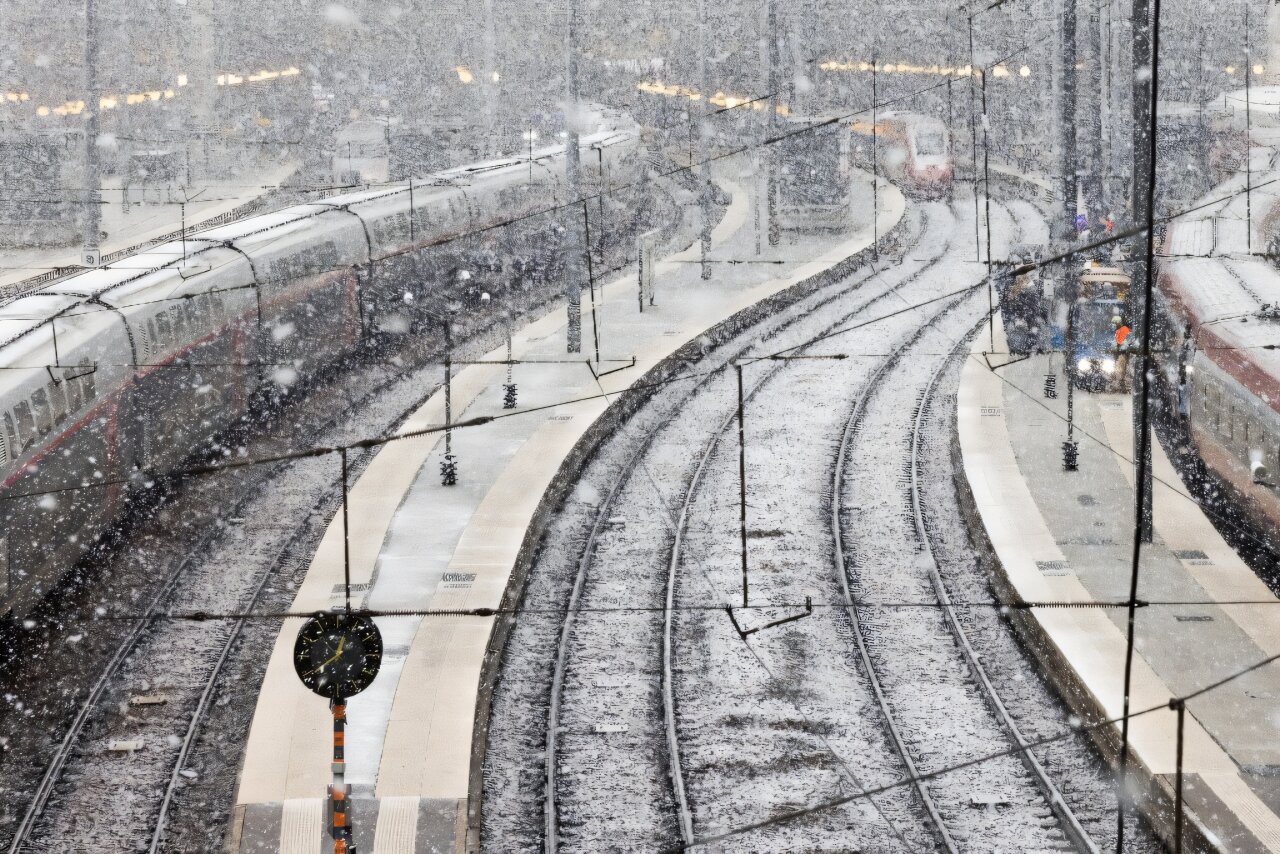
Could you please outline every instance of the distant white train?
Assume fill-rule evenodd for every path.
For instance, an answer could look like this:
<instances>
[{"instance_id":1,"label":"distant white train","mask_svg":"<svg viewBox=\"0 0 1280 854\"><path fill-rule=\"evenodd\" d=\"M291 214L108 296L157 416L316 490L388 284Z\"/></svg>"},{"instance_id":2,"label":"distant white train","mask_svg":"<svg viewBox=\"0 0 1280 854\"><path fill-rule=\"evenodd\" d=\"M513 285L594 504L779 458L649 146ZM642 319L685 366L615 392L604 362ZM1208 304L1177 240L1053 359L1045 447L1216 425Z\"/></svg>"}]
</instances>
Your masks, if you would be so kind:
<instances>
[{"instance_id":1,"label":"distant white train","mask_svg":"<svg viewBox=\"0 0 1280 854\"><path fill-rule=\"evenodd\" d=\"M447 171L422 181L334 197L200 232L185 242L165 244L93 271L71 277L0 308L0 615L23 616L54 586L119 515L130 495L158 477L172 472L245 413L252 396L264 387L285 386L356 349L363 336L401 333L428 325L421 306L450 283L434 279L427 253L471 233L496 235L502 225L530 216L524 227L503 232L508 247L532 257L543 251L559 214L536 215L567 202L562 146ZM587 186L627 185L639 130L628 117L598 108L582 119L595 130L581 138L582 166Z\"/></svg>"}]
</instances>

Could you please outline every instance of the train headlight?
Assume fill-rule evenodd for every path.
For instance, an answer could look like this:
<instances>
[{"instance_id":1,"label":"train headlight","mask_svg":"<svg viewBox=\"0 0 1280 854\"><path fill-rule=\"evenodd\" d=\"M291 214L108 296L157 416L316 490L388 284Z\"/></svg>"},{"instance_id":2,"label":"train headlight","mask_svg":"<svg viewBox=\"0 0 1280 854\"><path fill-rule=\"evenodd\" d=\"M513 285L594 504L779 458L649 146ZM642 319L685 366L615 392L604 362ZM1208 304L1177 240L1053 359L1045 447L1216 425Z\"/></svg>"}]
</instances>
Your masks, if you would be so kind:
<instances>
[{"instance_id":1,"label":"train headlight","mask_svg":"<svg viewBox=\"0 0 1280 854\"><path fill-rule=\"evenodd\" d=\"M1086 372L1090 370L1092 366L1091 360L1087 358L1082 358L1078 360L1076 367L1079 371Z\"/></svg>"},{"instance_id":2,"label":"train headlight","mask_svg":"<svg viewBox=\"0 0 1280 854\"><path fill-rule=\"evenodd\" d=\"M1116 363L1114 359L1107 358L1102 360L1101 365L1103 371L1109 374L1114 373L1116 367Z\"/></svg>"}]
</instances>

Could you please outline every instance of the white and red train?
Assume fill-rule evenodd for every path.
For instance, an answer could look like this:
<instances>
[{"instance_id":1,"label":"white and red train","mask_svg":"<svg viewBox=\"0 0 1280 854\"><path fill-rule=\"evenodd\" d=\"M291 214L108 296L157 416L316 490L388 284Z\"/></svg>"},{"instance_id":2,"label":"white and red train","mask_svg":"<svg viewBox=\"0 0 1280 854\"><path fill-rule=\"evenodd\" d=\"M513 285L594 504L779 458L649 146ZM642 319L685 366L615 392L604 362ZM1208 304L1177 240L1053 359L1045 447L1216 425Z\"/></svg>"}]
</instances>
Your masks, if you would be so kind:
<instances>
[{"instance_id":1,"label":"white and red train","mask_svg":"<svg viewBox=\"0 0 1280 854\"><path fill-rule=\"evenodd\" d=\"M950 133L944 122L931 116L904 112L888 112L877 116L874 126L870 121L854 121L850 126L853 133L864 139L860 145L862 155L869 156L871 136L875 138L878 164L884 175L896 184L907 194L927 198L939 198L951 193L954 171Z\"/></svg>"},{"instance_id":2,"label":"white and red train","mask_svg":"<svg viewBox=\"0 0 1280 854\"><path fill-rule=\"evenodd\" d=\"M1160 322L1152 342L1171 388L1177 389L1176 405L1207 468L1235 490L1245 511L1269 530L1280 523L1280 372L1280 270L1265 254L1273 241L1280 202L1280 169L1273 163L1274 149L1254 147L1255 164L1266 169L1251 176L1257 187L1245 197L1245 175L1238 175L1215 188L1192 213L1175 219L1167 226L1158 261L1158 305Z\"/></svg>"},{"instance_id":3,"label":"white and red train","mask_svg":"<svg viewBox=\"0 0 1280 854\"><path fill-rule=\"evenodd\" d=\"M253 396L266 388L284 387L354 351L366 337L428 327L420 307L448 287L432 259L501 234L503 250L531 257L548 254L566 194L563 146L447 171L422 181L337 196L199 232L182 244L172 242L66 279L0 307L0 615L22 617L54 586L119 516L130 495L209 449L217 434L244 416ZM595 129L581 138L583 178L589 187L628 185L638 136L634 122L609 110L594 110L586 120Z\"/></svg>"}]
</instances>

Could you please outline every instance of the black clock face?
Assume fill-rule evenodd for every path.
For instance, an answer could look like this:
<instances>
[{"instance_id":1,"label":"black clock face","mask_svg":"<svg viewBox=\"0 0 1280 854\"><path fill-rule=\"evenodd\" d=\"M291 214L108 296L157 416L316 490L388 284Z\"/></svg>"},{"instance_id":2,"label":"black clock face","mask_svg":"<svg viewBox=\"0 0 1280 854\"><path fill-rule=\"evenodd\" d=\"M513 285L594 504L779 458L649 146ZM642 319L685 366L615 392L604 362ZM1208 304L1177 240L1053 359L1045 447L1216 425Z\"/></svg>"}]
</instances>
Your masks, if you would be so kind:
<instances>
[{"instance_id":1,"label":"black clock face","mask_svg":"<svg viewBox=\"0 0 1280 854\"><path fill-rule=\"evenodd\" d=\"M382 655L382 642L380 633L374 622L367 616L342 612L322 612L309 619L299 631L294 647L294 667L301 681L312 691L330 699L351 697L366 689L378 674Z\"/></svg>"}]
</instances>

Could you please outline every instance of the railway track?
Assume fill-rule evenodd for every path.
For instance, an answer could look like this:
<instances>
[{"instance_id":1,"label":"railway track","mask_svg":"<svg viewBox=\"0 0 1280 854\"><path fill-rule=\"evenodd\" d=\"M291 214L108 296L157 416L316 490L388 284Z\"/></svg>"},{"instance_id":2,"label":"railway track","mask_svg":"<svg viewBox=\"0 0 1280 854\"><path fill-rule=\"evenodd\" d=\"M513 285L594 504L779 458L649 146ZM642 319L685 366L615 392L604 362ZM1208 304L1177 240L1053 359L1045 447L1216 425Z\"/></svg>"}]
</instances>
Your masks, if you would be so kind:
<instances>
[{"instance_id":1,"label":"railway track","mask_svg":"<svg viewBox=\"0 0 1280 854\"><path fill-rule=\"evenodd\" d=\"M683 538L693 500L711 458L734 418L731 406L713 433L687 482L677 516L671 524L672 545L664 579L659 579L662 599L661 662L661 687L667 772L670 781L673 820L681 845L694 844L693 811L686 796L676 720L674 628L676 576L682 561ZM546 849L557 850L559 844L557 774L560 751L561 709L569 642L572 638L585 580L598 554L601 531L636 474L640 459L651 449L655 438L670 425L674 414L658 424L622 468L604 501L598 507L580 555L565 620L560 628L552 684L545 770L546 796L544 803ZM898 289L937 264L946 254L942 253L889 288L849 310L846 316L853 317L874 305L898 295ZM864 786L852 769L829 744L823 748L835 757L850 785L860 788ZM596 634L576 638L580 657L596 655L590 649L597 638ZM881 813L875 821L889 827L891 835L907 849L911 846L894 827L893 821ZM750 393L752 397L787 363L777 363ZM842 324L828 322L816 333L820 336ZM828 309L828 317L847 313ZM815 334L810 323L809 335ZM796 324L795 318L787 326Z\"/></svg>"},{"instance_id":2,"label":"railway track","mask_svg":"<svg viewBox=\"0 0 1280 854\"><path fill-rule=\"evenodd\" d=\"M822 303L821 322L803 300L754 336L769 342L752 350L748 334L709 350L693 370L708 374L693 391L654 396L598 454L542 547L547 573L531 573L525 608L507 649L519 648L495 691L493 721L509 709L511 736L491 730L486 773L485 847L544 846L548 851L628 847L736 847L716 837L733 828L853 792L889 785L889 791L742 837L743 850L836 850L855 842L868 850L907 851L1096 850L1076 812L1082 796L1093 817L1107 815L1105 783L1073 786L1071 803L1055 789L1053 772L1080 771L1106 781L1095 758L1026 768L1012 760L976 778L999 786L976 790L982 805L958 790L891 785L943 766L936 750L922 751L918 719L902 720L902 705L923 705L905 694L897 673L881 674L894 634L865 614L879 597L859 597L859 576L831 572L832 552L841 548L842 492L826 493L857 440L868 411L892 410L896 456L875 458L890 474L913 556L930 517L918 462L935 391L953 350L986 307L984 296L938 298L959 251L911 259L860 284L854 304L834 298ZM1029 665L1002 648L997 675L988 676L978 655L991 638L975 641L951 608L939 607L934 615L962 671L965 644L981 674L957 687L997 742L1024 744L1027 709L1061 725L1066 713L1049 698L1022 692L1006 705L1002 693ZM752 606L727 619L722 606L742 601L737 526L736 399L727 367L735 360L799 345L800 360L765 363L746 392L748 421L766 439L794 440L781 456L749 450ZM866 351L835 360L840 345L809 342L838 327L858 326L878 302L886 319L842 340L846 348ZM901 382L900 365L927 356L928 371L913 383ZM548 727L540 735L530 721L544 690ZM787 461L801 437L815 448L794 465ZM929 702L927 712L945 725L956 713ZM894 316L892 299L930 306ZM829 405L836 388L841 399L858 398L852 408ZM561 618L532 616L544 601ZM930 596L950 596L936 567L937 586ZM940 244L925 237L905 254ZM814 544L813 531L829 531L827 545ZM820 606L803 615L805 594ZM526 820L537 809L537 830Z\"/></svg>"},{"instance_id":3,"label":"railway track","mask_svg":"<svg viewBox=\"0 0 1280 854\"><path fill-rule=\"evenodd\" d=\"M994 818L999 810L984 807L1005 807L1000 824L1049 830L1041 839L1024 838L1022 850L1070 850L1094 853L1099 849L1036 756L1024 750L1025 780L1039 793L1039 803L1008 789L1008 770L995 784L979 769L964 773L948 791L947 775L924 781L919 776L962 761L961 750L945 751L942 738L929 738L921 723L939 724L948 712L972 723L975 710L955 703L962 692L947 684L949 674L966 673L998 725L1004 744L1024 748L1027 742L994 686L955 611L932 551L921 495L920 456L928 406L949 358L927 350L919 354L921 340L935 347L955 339L955 335L931 336L932 324L916 334L883 363L851 411L842 439L832 482L832 513L835 565L848 613L855 622L860 658L874 686L878 707L946 851L971 850L963 843L970 838L990 839L999 828L956 807L964 803L955 790L978 793L969 797ZM863 485L867 495L874 486L885 487L885 473L904 472L908 527L901 539L887 536L894 524L881 524L855 548L845 549L850 527L843 501L847 481ZM915 601L920 585L903 585L902 575L924 575L944 627L955 644L950 647L917 636L921 628L936 623L927 613L914 613L888 625L875 601ZM892 424L899 424L903 389L921 389L907 431L905 464L889 455L902 452L885 441ZM891 583L881 585L870 579L891 568L880 563L870 568L845 552L869 554L874 536L874 552L895 554ZM911 690L925 684L926 673L898 663L926 660L928 673L939 683L931 691L933 708L915 718L900 711L931 704L924 694ZM848 474L847 460L858 460L852 467L877 473L877 477ZM875 450L857 444L860 432L875 436ZM857 515L859 529L867 526L866 504ZM1006 813L1030 807L1023 821ZM1057 822L1050 828L1042 821L1050 811ZM879 500L885 514L893 512L891 502ZM944 757L923 765L920 755ZM991 751L991 741L981 738L982 750ZM939 649L958 661L939 659ZM864 589L863 602L854 592L859 586ZM950 309L973 298L961 297Z\"/></svg>"},{"instance_id":4,"label":"railway track","mask_svg":"<svg viewBox=\"0 0 1280 854\"><path fill-rule=\"evenodd\" d=\"M545 758L544 836L546 851L558 851L560 842L558 785L559 735L562 723L561 710L569 648L582 601L583 588L593 567L601 536L616 507L625 487L630 484L642 459L680 414L679 408L673 408L654 424L646 426L647 436L629 455L609 492L596 510L578 560L564 618L558 633L548 710ZM679 772L678 745L674 732L668 726L666 738L669 759L673 772L669 777L674 791L675 819L679 837L687 841L692 839L691 820ZM748 340L721 347L713 368L685 397L692 397L717 379L732 359L742 355L754 344L761 332L757 329L747 336ZM833 287L823 289L823 300L845 298L871 277L869 269ZM664 708L671 708L670 677L662 679ZM663 670L669 672L669 639L663 643ZM789 312L787 321L771 330L774 334L798 321ZM857 311L887 296L883 293L861 302ZM664 586L669 600L672 588L669 579ZM677 544L681 525L677 524L674 530ZM678 545L673 553L673 561L678 559ZM669 625L664 625L664 632L669 632Z\"/></svg>"}]
</instances>

